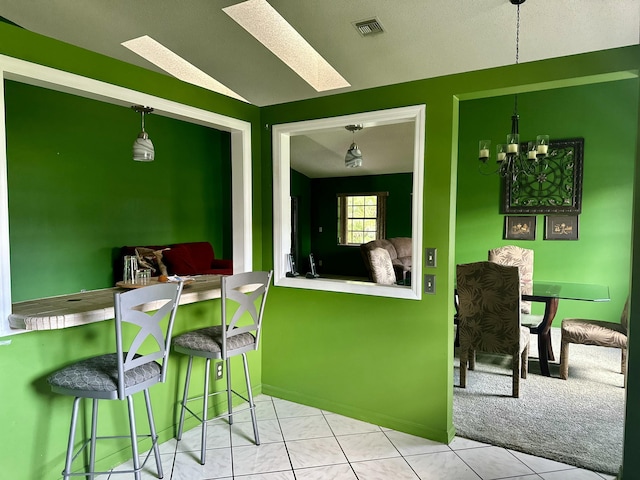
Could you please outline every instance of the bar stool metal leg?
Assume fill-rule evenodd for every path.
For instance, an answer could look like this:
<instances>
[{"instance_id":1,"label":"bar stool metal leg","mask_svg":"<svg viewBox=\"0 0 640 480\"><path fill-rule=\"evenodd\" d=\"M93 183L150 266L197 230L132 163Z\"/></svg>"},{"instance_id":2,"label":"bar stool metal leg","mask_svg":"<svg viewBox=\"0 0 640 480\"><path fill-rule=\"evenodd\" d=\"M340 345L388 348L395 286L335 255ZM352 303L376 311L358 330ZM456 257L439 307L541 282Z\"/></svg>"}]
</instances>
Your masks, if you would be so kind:
<instances>
[{"instance_id":1,"label":"bar stool metal leg","mask_svg":"<svg viewBox=\"0 0 640 480\"><path fill-rule=\"evenodd\" d=\"M245 352L242 356L248 395L250 409L253 427L254 433L255 444L258 445L260 444L257 422L255 404L253 399L251 383L248 364Z\"/></svg>"},{"instance_id":2,"label":"bar stool metal leg","mask_svg":"<svg viewBox=\"0 0 640 480\"><path fill-rule=\"evenodd\" d=\"M211 359L207 357L205 364L204 394L203 397L203 411L201 441L201 464L204 465L206 460L206 439L207 427L208 409L209 387L209 383L210 367Z\"/></svg>"},{"instance_id":3,"label":"bar stool metal leg","mask_svg":"<svg viewBox=\"0 0 640 480\"><path fill-rule=\"evenodd\" d=\"M132 452L133 458L133 462L135 473L135 480L141 480L140 470L140 466L138 454L137 441L137 435L135 421L135 417L133 400L132 396L127 396L127 400L129 416L130 432Z\"/></svg>"},{"instance_id":4,"label":"bar stool metal leg","mask_svg":"<svg viewBox=\"0 0 640 480\"><path fill-rule=\"evenodd\" d=\"M145 402L147 410L147 414L149 423L150 433L153 444L154 455L158 474L158 476L161 480L164 477L163 472L161 460L158 443L158 437L156 432L154 418L152 409L152 405L150 399L150 395L148 389L145 389L144 392Z\"/></svg>"},{"instance_id":5,"label":"bar stool metal leg","mask_svg":"<svg viewBox=\"0 0 640 480\"><path fill-rule=\"evenodd\" d=\"M228 415L228 419L229 425L233 425L233 416L232 414L233 410L232 399L231 378L231 365L230 358L226 358L226 375L227 393Z\"/></svg>"},{"instance_id":6,"label":"bar stool metal leg","mask_svg":"<svg viewBox=\"0 0 640 480\"><path fill-rule=\"evenodd\" d=\"M90 471L89 480L94 480L95 464L96 449L97 429L98 405L98 399L93 399L92 404L92 417L91 428L90 451Z\"/></svg>"},{"instance_id":7,"label":"bar stool metal leg","mask_svg":"<svg viewBox=\"0 0 640 480\"><path fill-rule=\"evenodd\" d=\"M187 404L188 392L189 389L191 372L193 360L193 356L189 356L188 365L186 375L184 392L183 397L180 417L178 430L177 435L177 440L180 441L182 436L186 405Z\"/></svg>"},{"instance_id":8,"label":"bar stool metal leg","mask_svg":"<svg viewBox=\"0 0 640 480\"><path fill-rule=\"evenodd\" d=\"M69 479L73 457L74 446L76 425L77 425L77 418L79 403L81 399L80 397L75 397L73 404L72 411L69 436L68 445L66 456L65 467L62 473L64 480Z\"/></svg>"}]
</instances>

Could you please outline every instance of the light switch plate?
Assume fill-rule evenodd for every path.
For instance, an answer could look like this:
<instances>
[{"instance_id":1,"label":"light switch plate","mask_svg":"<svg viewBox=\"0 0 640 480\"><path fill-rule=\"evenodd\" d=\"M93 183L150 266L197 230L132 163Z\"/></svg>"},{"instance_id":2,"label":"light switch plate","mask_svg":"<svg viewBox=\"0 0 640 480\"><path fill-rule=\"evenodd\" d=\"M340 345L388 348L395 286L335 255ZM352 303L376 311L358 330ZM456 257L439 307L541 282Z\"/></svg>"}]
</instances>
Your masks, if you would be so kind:
<instances>
[{"instance_id":1,"label":"light switch plate","mask_svg":"<svg viewBox=\"0 0 640 480\"><path fill-rule=\"evenodd\" d=\"M427 294L435 294L436 292L435 275L429 274L425 274L424 277L424 293Z\"/></svg>"},{"instance_id":2,"label":"light switch plate","mask_svg":"<svg viewBox=\"0 0 640 480\"><path fill-rule=\"evenodd\" d=\"M428 267L436 267L437 265L437 249L435 248L426 248L425 251L425 266Z\"/></svg>"}]
</instances>

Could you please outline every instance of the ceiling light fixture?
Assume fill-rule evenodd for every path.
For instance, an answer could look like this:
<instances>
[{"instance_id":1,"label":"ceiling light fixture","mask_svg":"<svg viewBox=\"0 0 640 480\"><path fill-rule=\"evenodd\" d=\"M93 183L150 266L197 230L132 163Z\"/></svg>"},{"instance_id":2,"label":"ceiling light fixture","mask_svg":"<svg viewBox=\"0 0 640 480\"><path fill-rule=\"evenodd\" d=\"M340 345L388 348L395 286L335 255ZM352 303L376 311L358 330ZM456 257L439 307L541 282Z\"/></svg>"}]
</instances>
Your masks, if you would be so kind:
<instances>
[{"instance_id":1,"label":"ceiling light fixture","mask_svg":"<svg viewBox=\"0 0 640 480\"><path fill-rule=\"evenodd\" d=\"M511 133L507 135L506 144L500 144L496 146L496 161L499 167L492 171L488 168L487 161L490 157L491 140L481 140L479 144L479 168L480 172L487 175L497 173L503 177L509 177L514 183L521 174L532 175L540 164L546 169L546 158L549 146L549 135L538 135L535 142L528 142L526 153L521 151L519 132L518 98L517 93L514 98L514 112L511 118ZM516 36L516 47L515 64L517 65L519 61L520 6L526 0L510 0L510 3L517 6Z\"/></svg>"},{"instance_id":2,"label":"ceiling light fixture","mask_svg":"<svg viewBox=\"0 0 640 480\"><path fill-rule=\"evenodd\" d=\"M345 166L349 168L356 168L362 166L362 154L359 148L355 142L355 131L359 131L363 128L363 124L354 124L345 126L345 129L352 132L353 137L352 142L346 154L345 159Z\"/></svg>"},{"instance_id":3,"label":"ceiling light fixture","mask_svg":"<svg viewBox=\"0 0 640 480\"><path fill-rule=\"evenodd\" d=\"M265 0L248 0L243 2L223 8L223 11L287 65L318 92L351 86L272 6Z\"/></svg>"},{"instance_id":4,"label":"ceiling light fixture","mask_svg":"<svg viewBox=\"0 0 640 480\"><path fill-rule=\"evenodd\" d=\"M145 35L120 43L122 45L176 78L191 84L249 103L246 99L224 85L190 63L149 36Z\"/></svg>"},{"instance_id":5,"label":"ceiling light fixture","mask_svg":"<svg viewBox=\"0 0 640 480\"><path fill-rule=\"evenodd\" d=\"M142 130L134 142L133 147L133 160L136 161L149 162L154 160L155 156L155 152L153 144L146 131L145 130L144 115L153 112L154 109L150 107L139 105L135 105L130 107L136 111L136 112L141 113Z\"/></svg>"}]
</instances>

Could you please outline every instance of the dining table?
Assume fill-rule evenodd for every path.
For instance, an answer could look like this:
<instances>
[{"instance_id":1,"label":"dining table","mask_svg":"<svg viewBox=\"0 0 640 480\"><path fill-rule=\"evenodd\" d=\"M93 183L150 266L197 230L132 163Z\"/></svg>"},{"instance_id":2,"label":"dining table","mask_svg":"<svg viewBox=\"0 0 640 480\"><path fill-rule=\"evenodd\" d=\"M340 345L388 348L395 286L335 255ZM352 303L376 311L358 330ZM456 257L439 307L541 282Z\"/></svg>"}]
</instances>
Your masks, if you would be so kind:
<instances>
[{"instance_id":1,"label":"dining table","mask_svg":"<svg viewBox=\"0 0 640 480\"><path fill-rule=\"evenodd\" d=\"M606 285L565 282L539 281L533 280L532 294L522 294L522 300L545 303L544 315L541 322L537 325L529 326L531 333L538 335L538 351L541 374L545 376L550 376L549 361L555 361L551 340L551 334L550 330L557 311L560 300L571 300L595 302L606 302L610 300L609 289Z\"/></svg>"}]
</instances>

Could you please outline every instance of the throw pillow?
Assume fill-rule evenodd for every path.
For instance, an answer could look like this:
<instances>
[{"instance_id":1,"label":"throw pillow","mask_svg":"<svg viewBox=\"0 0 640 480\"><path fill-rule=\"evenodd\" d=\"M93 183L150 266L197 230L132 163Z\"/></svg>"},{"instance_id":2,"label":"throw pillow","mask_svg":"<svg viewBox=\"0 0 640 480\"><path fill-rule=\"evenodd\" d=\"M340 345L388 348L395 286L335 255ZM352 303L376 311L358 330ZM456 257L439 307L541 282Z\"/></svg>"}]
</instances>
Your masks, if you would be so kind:
<instances>
[{"instance_id":1,"label":"throw pillow","mask_svg":"<svg viewBox=\"0 0 640 480\"><path fill-rule=\"evenodd\" d=\"M378 247L369 251L369 257L372 269L372 276L375 283L387 285L392 285L396 283L396 278L391 259L389 253L386 249Z\"/></svg>"}]
</instances>

